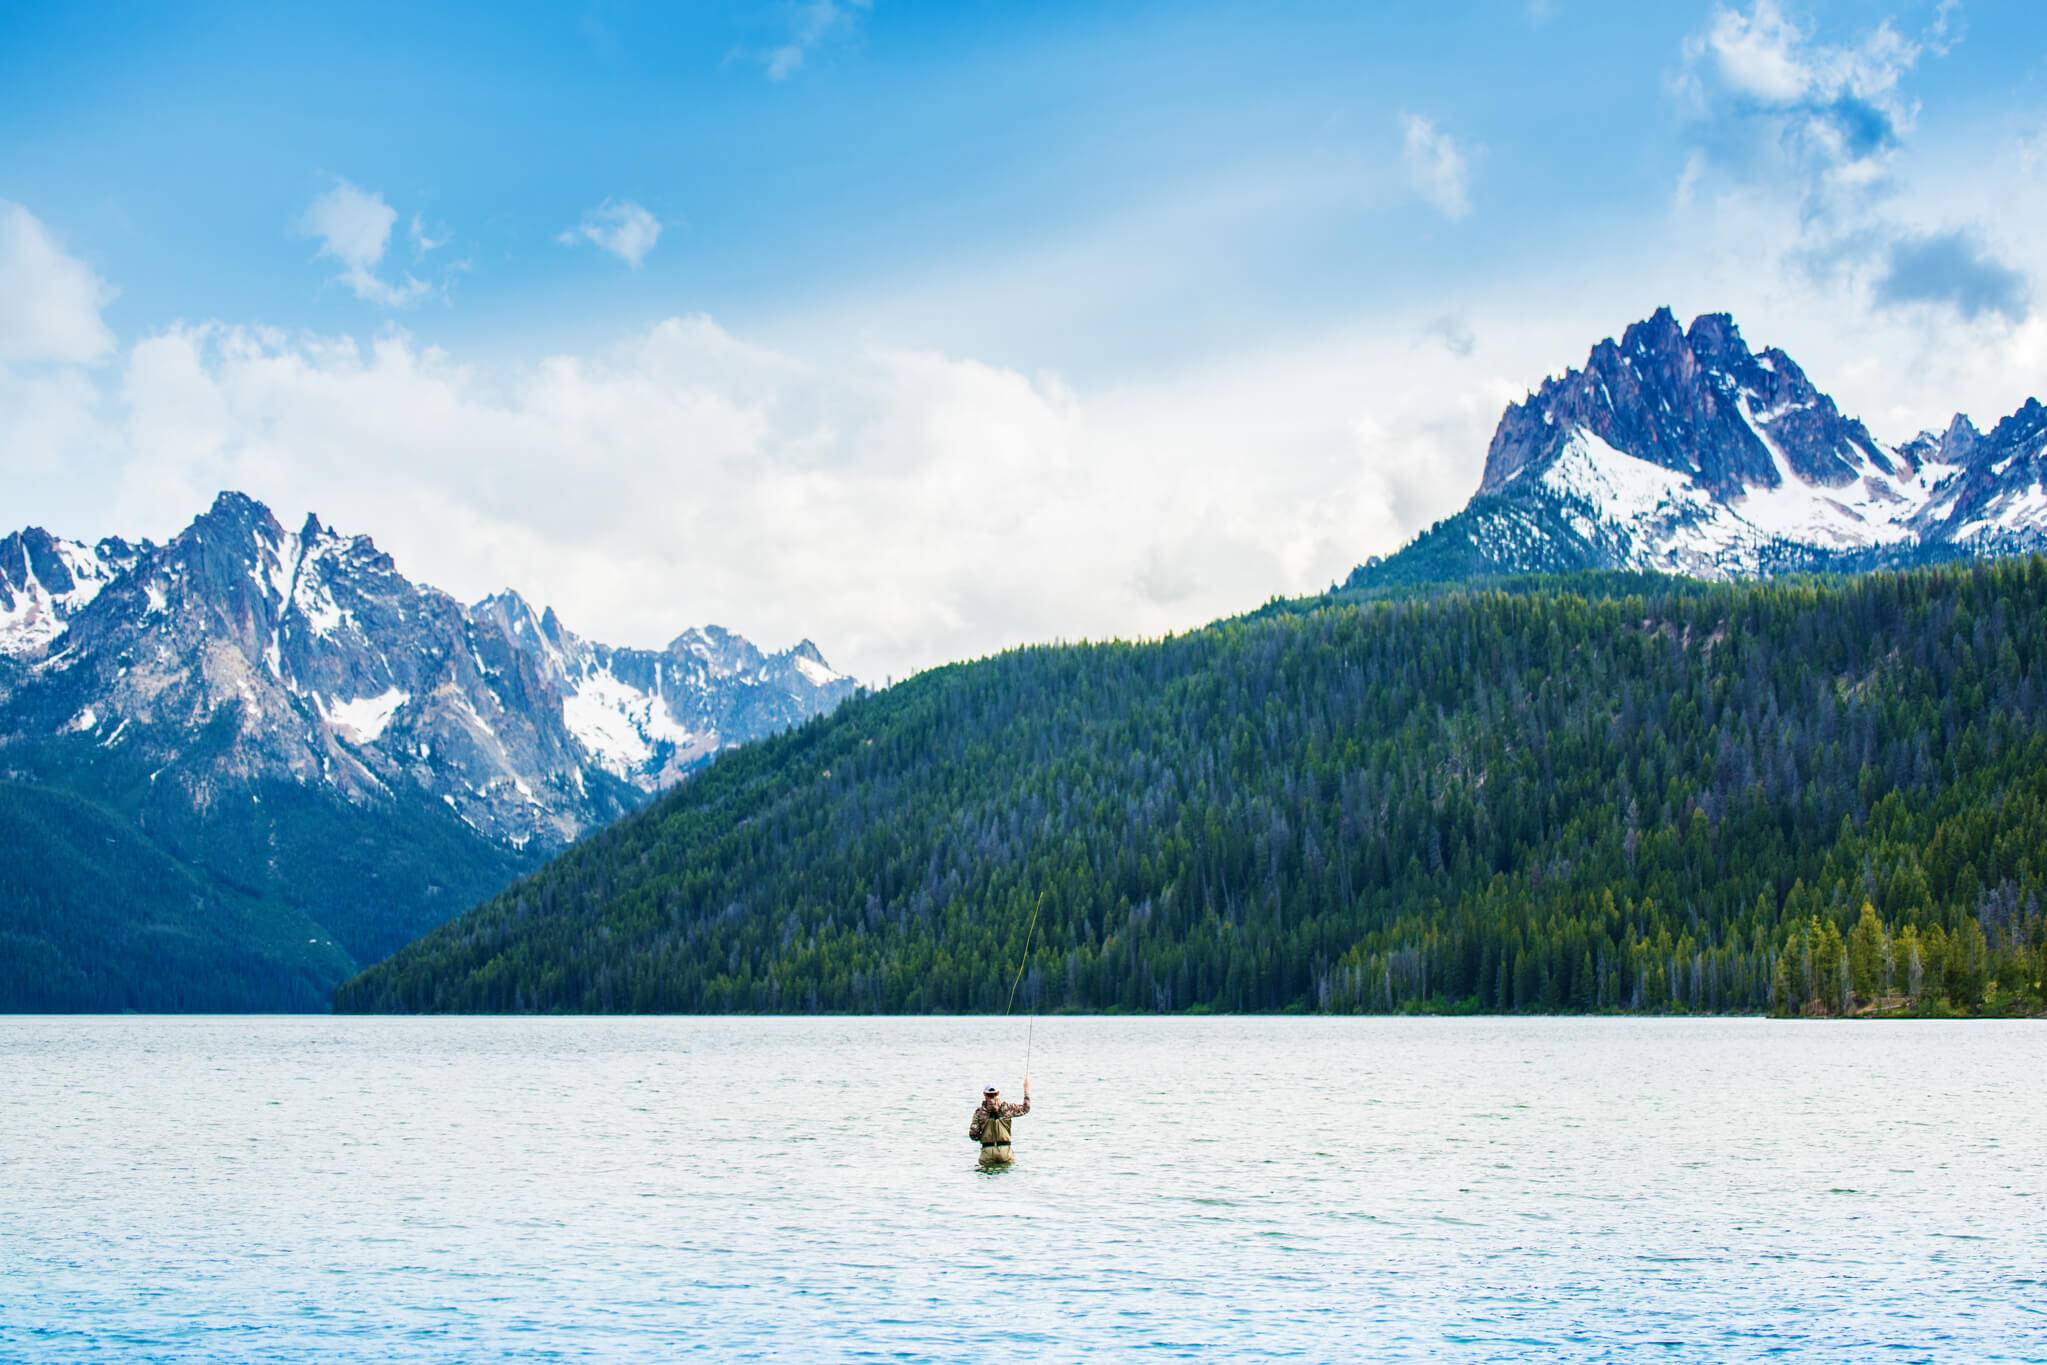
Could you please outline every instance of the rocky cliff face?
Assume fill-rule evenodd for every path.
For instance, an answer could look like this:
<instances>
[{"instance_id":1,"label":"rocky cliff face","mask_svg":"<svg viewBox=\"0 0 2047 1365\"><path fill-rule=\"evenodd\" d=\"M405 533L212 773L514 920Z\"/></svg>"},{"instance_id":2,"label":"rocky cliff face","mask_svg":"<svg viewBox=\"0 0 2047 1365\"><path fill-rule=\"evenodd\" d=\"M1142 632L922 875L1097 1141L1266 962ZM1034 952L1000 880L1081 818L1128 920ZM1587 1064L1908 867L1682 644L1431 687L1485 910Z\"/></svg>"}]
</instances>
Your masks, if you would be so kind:
<instances>
[{"instance_id":1,"label":"rocky cliff face","mask_svg":"<svg viewBox=\"0 0 2047 1365\"><path fill-rule=\"evenodd\" d=\"M147 762L152 783L175 785L200 810L261 781L325 790L358 805L419 793L443 804L480 836L515 849L557 847L685 775L724 748L781 729L834 706L854 689L808 642L772 655L715 626L683 633L663 651L621 649L583 640L509 591L471 606L407 579L369 537L340 534L312 518L289 531L258 501L229 492L165 546L108 541L91 548L32 528L0 541L0 649L12 662L0 675L0 766L11 746L60 740Z\"/></svg>"},{"instance_id":2,"label":"rocky cliff face","mask_svg":"<svg viewBox=\"0 0 2047 1365\"><path fill-rule=\"evenodd\" d=\"M1886 445L1816 388L1789 355L1775 348L1752 352L1727 314L1701 315L1687 331L1665 308L1593 348L1583 368L1567 371L1506 410L1493 438L1479 490L1462 512L1431 529L1399 554L1359 568L1351 586L1431 578L1595 568L1649 569L1712 578L1766 574L1793 569L1861 568L2016 552L2047 546L2047 412L2034 400L1984 436L1961 414L1945 430Z\"/></svg>"}]
</instances>

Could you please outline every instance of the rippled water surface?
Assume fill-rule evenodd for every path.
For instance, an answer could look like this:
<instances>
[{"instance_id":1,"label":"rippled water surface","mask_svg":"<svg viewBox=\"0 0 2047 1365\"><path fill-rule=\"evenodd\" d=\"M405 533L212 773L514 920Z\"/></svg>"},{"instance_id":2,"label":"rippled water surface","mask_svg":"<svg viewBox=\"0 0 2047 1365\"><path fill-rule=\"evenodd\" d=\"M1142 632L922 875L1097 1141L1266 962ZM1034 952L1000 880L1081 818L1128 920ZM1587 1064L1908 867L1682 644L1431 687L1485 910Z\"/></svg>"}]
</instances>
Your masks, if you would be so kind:
<instances>
[{"instance_id":1,"label":"rippled water surface","mask_svg":"<svg viewBox=\"0 0 2047 1365\"><path fill-rule=\"evenodd\" d=\"M0 1357L32 1360L762 1356L1063 1358L1087 1354L1503 1359L1541 1357L2047 1359L2047 1029L2032 1024L1819 1024L1752 1021L1179 1019L1039 1021L1033 1058L1035 1113L1017 1122L1019 1166L984 1175L963 1130L984 1079L1015 1091L1023 1059L1022 1024L971 1020L476 1020L0 1018Z\"/></svg>"}]
</instances>

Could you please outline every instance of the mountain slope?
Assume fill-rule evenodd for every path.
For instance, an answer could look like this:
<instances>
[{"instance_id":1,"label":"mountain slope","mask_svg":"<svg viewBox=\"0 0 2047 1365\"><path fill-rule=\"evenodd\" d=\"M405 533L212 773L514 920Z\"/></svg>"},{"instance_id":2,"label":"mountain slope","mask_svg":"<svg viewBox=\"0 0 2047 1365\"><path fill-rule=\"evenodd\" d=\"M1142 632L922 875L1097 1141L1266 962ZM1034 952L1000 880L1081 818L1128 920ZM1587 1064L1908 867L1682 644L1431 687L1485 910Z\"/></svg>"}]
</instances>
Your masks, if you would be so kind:
<instances>
[{"instance_id":1,"label":"mountain slope","mask_svg":"<svg viewBox=\"0 0 2047 1365\"><path fill-rule=\"evenodd\" d=\"M999 1010L1035 913L1039 921L1024 996L1042 1009L1575 1008L1760 1010L1833 987L1807 928L1851 930L1863 899L1921 960L1915 993L1966 1009L2038 997L2047 856L2047 560L1816 583L1691 585L1625 594L1637 580L1572 579L1510 593L1451 591L1227 623L1160 642L1028 649L923 675L744 751L340 988L336 1007L351 1010ZM1789 952L1803 985L1777 980Z\"/></svg>"},{"instance_id":2,"label":"mountain slope","mask_svg":"<svg viewBox=\"0 0 2047 1365\"><path fill-rule=\"evenodd\" d=\"M1704 314L1685 331L1665 309L1593 348L1584 367L1550 379L1504 414L1492 440L1479 490L1463 510L1426 531L1396 555L1360 566L1345 585L1354 589L1495 575L1599 568L1656 570L1705 578L1750 577L1793 571L1899 567L2047 548L2047 412L2034 400L1984 436L1961 414L1945 430L1887 446L1816 388L1790 357L1774 347L1753 354L1727 314Z\"/></svg>"},{"instance_id":3,"label":"mountain slope","mask_svg":"<svg viewBox=\"0 0 2047 1365\"><path fill-rule=\"evenodd\" d=\"M260 503L230 492L168 543L78 545L33 528L0 541L0 776L11 780L0 799L27 803L29 789L80 796L98 814L119 819L226 904L265 907L278 924L311 919L336 949L310 994L270 967L244 972L251 985L208 997L213 1007L305 1007L336 980L470 905L579 835L635 807L725 750L833 706L853 689L808 643L774 656L716 627L687 632L662 651L619 649L583 640L509 592L469 607L407 579L367 537L341 535L312 518L289 532ZM124 928L93 938L78 928L111 916L146 925L166 912L145 881L120 875L139 857L117 838L96 875L105 891L88 907L76 858L41 891L29 887L47 942L68 944L70 979L100 983L70 1008L123 1002L160 984L125 979L91 958L96 940L112 954ZM183 904L188 888L173 878L161 893Z\"/></svg>"},{"instance_id":4,"label":"mountain slope","mask_svg":"<svg viewBox=\"0 0 2047 1365\"><path fill-rule=\"evenodd\" d=\"M181 1010L318 1009L332 982L352 969L357 959L334 943L325 927L309 915L259 900L202 874L160 847L122 816L65 792L0 781L0 844L11 852L0 864L0 998L8 1009L37 1012L77 1009L84 1001L101 1010L177 1011Z\"/></svg>"}]
</instances>

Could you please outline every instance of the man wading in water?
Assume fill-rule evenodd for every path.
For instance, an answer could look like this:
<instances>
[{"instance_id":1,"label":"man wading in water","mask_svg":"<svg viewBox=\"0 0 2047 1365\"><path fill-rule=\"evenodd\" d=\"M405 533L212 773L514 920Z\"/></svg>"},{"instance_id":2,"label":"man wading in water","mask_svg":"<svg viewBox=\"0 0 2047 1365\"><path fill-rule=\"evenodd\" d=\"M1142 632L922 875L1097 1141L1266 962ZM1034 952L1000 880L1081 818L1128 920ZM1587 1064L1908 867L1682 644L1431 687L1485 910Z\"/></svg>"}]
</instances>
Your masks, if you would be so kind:
<instances>
[{"instance_id":1,"label":"man wading in water","mask_svg":"<svg viewBox=\"0 0 2047 1365\"><path fill-rule=\"evenodd\" d=\"M982 1166L1006 1166L1013 1163L1011 1119L1030 1113L1029 1082L1024 1082L1023 1101L1020 1105L1001 1102L996 1086L984 1088L982 1104L974 1111L967 1135L981 1144L979 1161Z\"/></svg>"}]
</instances>

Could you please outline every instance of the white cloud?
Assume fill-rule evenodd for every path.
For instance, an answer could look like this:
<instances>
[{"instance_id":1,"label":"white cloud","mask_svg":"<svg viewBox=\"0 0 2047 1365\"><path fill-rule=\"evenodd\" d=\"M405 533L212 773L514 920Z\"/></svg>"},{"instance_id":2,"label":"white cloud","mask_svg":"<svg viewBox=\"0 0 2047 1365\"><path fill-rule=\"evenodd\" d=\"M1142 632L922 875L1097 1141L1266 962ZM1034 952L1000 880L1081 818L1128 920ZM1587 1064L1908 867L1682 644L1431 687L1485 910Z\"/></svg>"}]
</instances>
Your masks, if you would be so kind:
<instances>
[{"instance_id":1,"label":"white cloud","mask_svg":"<svg viewBox=\"0 0 2047 1365\"><path fill-rule=\"evenodd\" d=\"M585 212L577 225L559 234L555 240L566 246L586 241L614 255L636 270L658 242L664 227L659 219L641 205L629 199L607 199L601 204Z\"/></svg>"},{"instance_id":2,"label":"white cloud","mask_svg":"<svg viewBox=\"0 0 2047 1365\"><path fill-rule=\"evenodd\" d=\"M397 214L380 193L363 190L345 179L337 179L333 186L310 203L296 224L299 234L320 240L317 256L337 261L343 269L337 279L360 299L385 307L405 307L430 294L430 285L408 274L395 283L381 279L376 270L383 259Z\"/></svg>"},{"instance_id":3,"label":"white cloud","mask_svg":"<svg viewBox=\"0 0 2047 1365\"><path fill-rule=\"evenodd\" d=\"M558 609L574 630L619 643L660 644L686 625L717 621L773 646L813 636L837 665L874 679L1031 640L1158 633L1246 610L1276 593L1315 591L1464 503L1503 405L1661 301L1688 312L1731 307L1756 342L1780 342L1881 437L1896 438L1967 406L1987 421L2012 409L2047 365L2047 320L1960 345L1915 319L1843 309L1839 294L1756 262L1750 243L1785 226L1772 207L1744 220L1719 201L1681 232L1605 253L1598 281L1533 277L1490 293L1483 314L1441 313L1441 303L1094 389L921 346L769 346L736 336L704 317L673 318L594 352L479 367L393 332L368 343L219 325L169 329L133 346L113 395L43 389L32 422L0 385L0 449L53 452L9 493L65 534L170 534L223 488L246 488L292 522L306 511L376 537L407 573L471 599L507 584Z\"/></svg>"},{"instance_id":4,"label":"white cloud","mask_svg":"<svg viewBox=\"0 0 2047 1365\"><path fill-rule=\"evenodd\" d=\"M559 355L509 368L474 368L396 333L367 344L220 325L170 329L137 343L91 437L115 467L89 492L54 476L37 500L66 534L171 534L223 488L245 488L292 521L307 511L377 538L407 573L471 598L508 584L559 609L571 627L602 640L659 644L687 625L715 620L771 645L813 636L837 665L874 679L1031 640L1139 634L1193 626L1285 593L1316 590L1460 503L1476 480L1500 391L1445 347L1413 345L1426 319L1408 318L1384 337L1342 334L1125 387L1079 393L1060 380L925 349L876 345L800 354L740 339L704 317L673 318L593 355Z\"/></svg>"},{"instance_id":5,"label":"white cloud","mask_svg":"<svg viewBox=\"0 0 2047 1365\"><path fill-rule=\"evenodd\" d=\"M54 488L88 498L107 488L108 461L115 449L103 420L103 390L88 368L112 354L116 341L100 314L115 292L88 264L68 254L36 216L19 204L0 199L0 471L4 471L7 502L16 515L37 515L54 502L43 495Z\"/></svg>"},{"instance_id":6,"label":"white cloud","mask_svg":"<svg viewBox=\"0 0 2047 1365\"><path fill-rule=\"evenodd\" d=\"M382 258L397 214L380 194L365 191L343 179L311 203L300 217L301 232L321 239L320 254L342 262L345 266L364 271L373 270Z\"/></svg>"},{"instance_id":7,"label":"white cloud","mask_svg":"<svg viewBox=\"0 0 2047 1365\"><path fill-rule=\"evenodd\" d=\"M1986 423L2015 408L2047 370L2047 318L1986 313L1959 332L1944 305L1889 312L1872 304L1890 257L1878 253L1825 277L1801 269L1784 247L1807 231L1799 194L1716 174L1700 148L1685 212L1588 228L1596 277L1529 271L1486 286L1482 308L1437 293L1325 331L1241 329L1209 360L1118 366L1125 382L1089 385L973 357L1017 354L1018 317L1053 337L1036 352L1067 364L1076 334L1136 302L1170 308L1187 281L1225 268L1238 240L1214 224L1269 221L1275 205L1356 208L1361 176L1330 173L1219 187L1190 214L1187 199L1030 252L960 261L778 325L776 347L731 334L704 317L674 318L593 352L481 367L392 333L370 343L215 325L162 332L130 350L118 394L95 397L90 384L40 391L28 435L24 407L0 389L0 451L59 451L19 503L67 534L168 534L223 487L246 487L292 521L306 510L376 536L407 572L470 598L508 584L557 607L575 630L624 643L661 643L684 625L716 620L772 645L812 635L837 665L874 678L1025 641L1160 632L1250 608L1276 592L1313 591L1464 503L1503 405L1655 306L1733 311L1754 343L1780 343L1881 438L1896 439L1964 407ZM1981 221L2038 222L2047 205L2036 146L2015 142L2004 159L1912 142L1886 162L1904 186L1898 227L1923 237ZM2017 229L1968 237L1987 256L2037 274L2047 249ZM1177 216L1205 225L1199 241L1158 230ZM1900 278L1925 297L1939 280L1920 265ZM944 329L960 314L1002 318L1002 327ZM1404 194L1398 176L1379 176L1370 193Z\"/></svg>"},{"instance_id":8,"label":"white cloud","mask_svg":"<svg viewBox=\"0 0 2047 1365\"><path fill-rule=\"evenodd\" d=\"M1755 0L1749 11L1716 6L1706 30L1686 40L1675 86L1701 132L1731 169L1776 179L1802 196L1806 216L1827 221L1856 211L1885 186L1898 148L1915 127L1920 105L1904 93L1902 83L1926 53L1945 54L1955 40L1945 4L1920 39L1906 38L1886 19L1852 43L1827 42L1801 26L1773 0Z\"/></svg>"},{"instance_id":9,"label":"white cloud","mask_svg":"<svg viewBox=\"0 0 2047 1365\"><path fill-rule=\"evenodd\" d=\"M1816 80L1816 73L1799 52L1807 38L1770 0L1758 0L1751 14L1744 15L1737 10L1717 8L1707 34L1692 40L1686 51L1693 61L1710 53L1720 78L1732 89L1771 104L1787 105L1803 97Z\"/></svg>"},{"instance_id":10,"label":"white cloud","mask_svg":"<svg viewBox=\"0 0 2047 1365\"><path fill-rule=\"evenodd\" d=\"M412 246L415 260L421 260L434 251L446 245L450 239L443 230L429 231L420 213L414 212L409 222L408 233ZM441 231L441 235L435 236L433 231Z\"/></svg>"},{"instance_id":11,"label":"white cloud","mask_svg":"<svg viewBox=\"0 0 2047 1365\"><path fill-rule=\"evenodd\" d=\"M1471 152L1452 135L1438 128L1432 120L1418 115L1404 113L1399 121L1403 132L1403 155L1410 182L1415 192L1449 218L1458 220L1470 214L1469 184Z\"/></svg>"},{"instance_id":12,"label":"white cloud","mask_svg":"<svg viewBox=\"0 0 2047 1365\"><path fill-rule=\"evenodd\" d=\"M1706 238L1689 242L1703 255L1739 257L1747 274L1776 281L1775 299L1806 295L1830 310L1837 326L1852 312L1873 328L1877 312L1903 310L1925 324L1930 310L1943 310L1962 327L1944 340L1951 354L1973 349L1961 340L1968 330L2000 330L2027 318L2031 291L2024 233L1999 241L1994 226L2026 221L2005 202L2026 183L2023 168L1996 180L1981 171L1988 147L1979 131L1965 148L1948 149L1973 171L1941 193L1929 193L1928 178L1955 179L1914 152L1921 106L1905 85L1921 61L1949 53L1962 38L1955 5L1945 0L1916 37L1907 37L1887 19L1849 40L1824 37L1796 21L1774 0L1755 0L1747 11L1717 6L1704 30L1686 41L1674 87L1690 117L1691 143L1673 201L1679 217L1699 216ZM1956 216L1964 203L1977 203L1974 219ZM1976 192L1984 184L1999 186L1996 195Z\"/></svg>"},{"instance_id":13,"label":"white cloud","mask_svg":"<svg viewBox=\"0 0 2047 1365\"><path fill-rule=\"evenodd\" d=\"M2047 318L2027 306L2030 280L2047 277L2047 240L2023 228L2047 213L2047 178L2026 169L2024 141L1958 127L1944 143L1902 146L1892 168L1898 187L1880 208L1841 228L1817 229L1797 196L1772 183L1717 180L1629 256L1607 255L1602 267L1619 279L1678 279L1671 302L1733 312L1751 338L1781 344L1848 413L1863 417L1880 439L1899 439L1963 410L1987 425L2041 392L2041 374L2047 374Z\"/></svg>"},{"instance_id":14,"label":"white cloud","mask_svg":"<svg viewBox=\"0 0 2047 1365\"><path fill-rule=\"evenodd\" d=\"M770 80L785 81L802 67L809 53L833 36L850 31L859 18L871 10L873 0L807 0L793 6L787 38L758 55Z\"/></svg>"},{"instance_id":15,"label":"white cloud","mask_svg":"<svg viewBox=\"0 0 2047 1365\"><path fill-rule=\"evenodd\" d=\"M0 471L4 471L7 517L63 523L66 517L94 518L100 515L91 504L112 485L114 473L123 468L125 453L106 422L103 390L86 371L73 367L22 370L0 365ZM11 520L6 530L18 529Z\"/></svg>"},{"instance_id":16,"label":"white cloud","mask_svg":"<svg viewBox=\"0 0 2047 1365\"><path fill-rule=\"evenodd\" d=\"M0 362L90 364L110 352L115 341L99 312L112 299L114 291L85 264L65 252L40 221L23 206L0 199Z\"/></svg>"}]
</instances>

